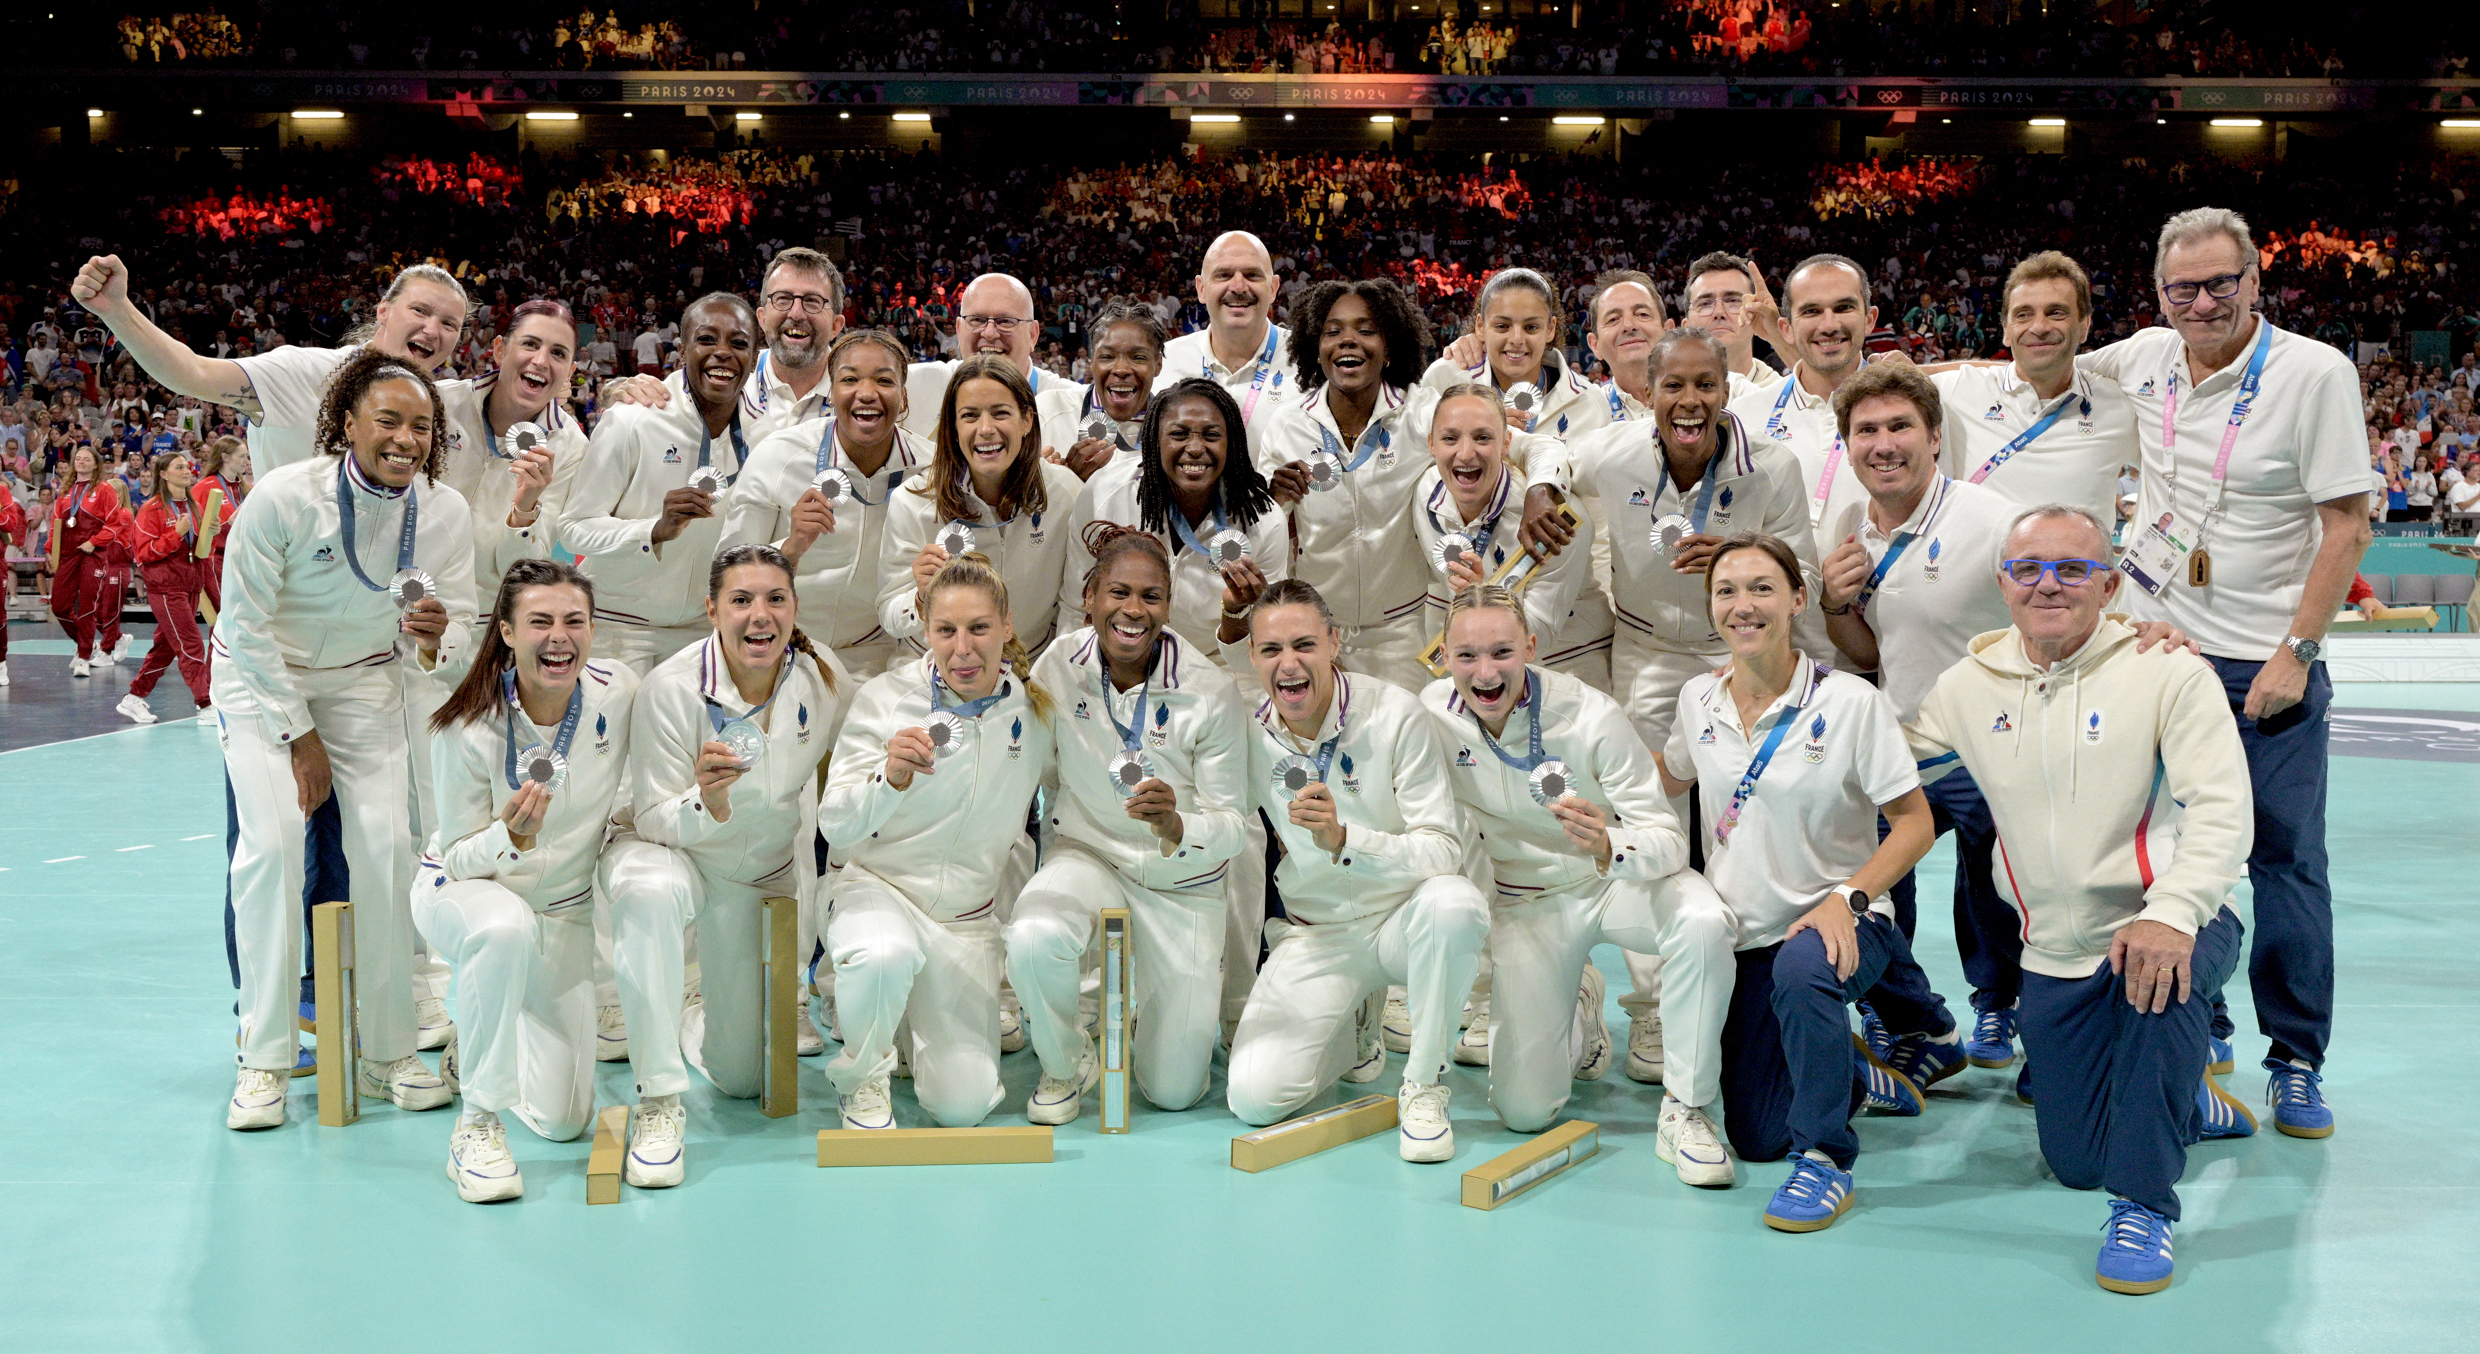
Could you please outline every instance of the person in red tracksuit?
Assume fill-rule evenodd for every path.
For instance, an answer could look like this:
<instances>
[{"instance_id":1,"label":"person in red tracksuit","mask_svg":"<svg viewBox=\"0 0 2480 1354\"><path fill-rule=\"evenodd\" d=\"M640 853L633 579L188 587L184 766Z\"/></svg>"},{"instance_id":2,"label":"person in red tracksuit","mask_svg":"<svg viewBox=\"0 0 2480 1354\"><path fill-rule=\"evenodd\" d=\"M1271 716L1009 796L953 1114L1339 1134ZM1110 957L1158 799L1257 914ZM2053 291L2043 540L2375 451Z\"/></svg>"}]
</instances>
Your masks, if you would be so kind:
<instances>
[{"instance_id":1,"label":"person in red tracksuit","mask_svg":"<svg viewBox=\"0 0 2480 1354\"><path fill-rule=\"evenodd\" d=\"M195 480L188 493L203 527L212 533L212 543L203 567L203 588L209 620L221 604L221 581L228 528L245 494L249 462L242 439L228 435L216 439L200 453ZM212 497L219 505L210 522L207 506Z\"/></svg>"},{"instance_id":2,"label":"person in red tracksuit","mask_svg":"<svg viewBox=\"0 0 2480 1354\"><path fill-rule=\"evenodd\" d=\"M146 699L161 675L176 663L203 716L211 719L205 647L198 626L196 602L203 584L204 564L196 550L202 517L190 498L193 477L187 457L175 451L159 457L148 471L149 497L134 518L128 546L143 579L156 623L152 645L129 689L116 708L124 716L142 725L157 721Z\"/></svg>"},{"instance_id":3,"label":"person in red tracksuit","mask_svg":"<svg viewBox=\"0 0 2480 1354\"><path fill-rule=\"evenodd\" d=\"M4 556L9 545L21 543L31 546L32 537L24 510L4 483L0 483L0 556ZM7 623L4 604L0 604L0 687L11 685L7 664ZM14 591L14 573L0 573L0 581L10 592Z\"/></svg>"},{"instance_id":4,"label":"person in red tracksuit","mask_svg":"<svg viewBox=\"0 0 2480 1354\"><path fill-rule=\"evenodd\" d=\"M54 615L77 647L71 670L73 679L91 676L91 662L116 663L115 648L124 642L118 616L127 581L127 536L132 524L131 514L110 478L101 471L94 447L81 444L72 452L70 481L54 501L52 511L57 570L50 602Z\"/></svg>"}]
</instances>

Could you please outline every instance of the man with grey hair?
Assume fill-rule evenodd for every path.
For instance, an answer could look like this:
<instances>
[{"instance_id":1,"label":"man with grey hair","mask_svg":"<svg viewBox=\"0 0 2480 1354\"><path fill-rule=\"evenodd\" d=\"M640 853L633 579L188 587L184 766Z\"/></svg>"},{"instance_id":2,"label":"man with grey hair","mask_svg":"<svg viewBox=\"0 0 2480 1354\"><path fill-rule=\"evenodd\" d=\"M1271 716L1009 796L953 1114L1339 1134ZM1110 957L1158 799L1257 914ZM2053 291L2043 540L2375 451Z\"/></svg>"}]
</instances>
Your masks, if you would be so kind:
<instances>
[{"instance_id":1,"label":"man with grey hair","mask_svg":"<svg viewBox=\"0 0 2480 1354\"><path fill-rule=\"evenodd\" d=\"M1282 289L1268 249L1255 234L1234 230L1218 235L1205 251L1195 283L1197 300L1207 309L1207 328L1170 339L1163 349L1162 370L1154 383L1157 392L1185 379L1205 377L1224 385L1241 405L1244 424L1254 431L1262 418L1270 417L1278 399L1296 386L1297 376L1289 357L1289 332L1269 318Z\"/></svg>"},{"instance_id":2,"label":"man with grey hair","mask_svg":"<svg viewBox=\"0 0 2480 1354\"><path fill-rule=\"evenodd\" d=\"M2256 929L2248 971L2259 1025L2272 1042L2264 1064L2277 1129L2293 1137L2328 1137L2334 1124L2320 1089L2333 1012L2333 921L2325 836L2330 680L2319 658L2327 625L2343 602L2370 538L2360 384L2351 360L2308 336L2283 330L2257 314L2259 257L2244 219L2209 206L2171 216L2159 236L2154 272L2167 328L2153 328L2087 356L2086 370L2119 382L2135 409L2142 470L2138 503L2119 568L2130 582L2131 613L2170 621L2195 638L2225 685L2246 752L2255 805L2254 850L2248 861ZM2216 993L2214 1062L2228 1068L2232 1024Z\"/></svg>"},{"instance_id":3,"label":"man with grey hair","mask_svg":"<svg viewBox=\"0 0 2480 1354\"><path fill-rule=\"evenodd\" d=\"M1924 782L1961 768L1976 780L2005 848L2007 886L2021 918L2023 1039L2039 1073L2039 1144L2054 1176L2072 1189L2106 1188L2113 1196L2095 1276L2104 1289L2127 1294L2157 1292L2172 1282L2172 1235L2186 1148L2200 1137L2246 1137L2256 1126L2246 1107L2223 1091L2207 1069L2208 998L2235 968L2243 926L2228 904L2255 834L2244 756L2215 665L2186 651L2141 657L2135 631L2104 612L2124 581L2109 565L2110 534L2086 508L2051 503L2014 517L1993 565L2012 625L1971 640L1968 654L1938 677L1906 730Z\"/></svg>"},{"instance_id":4,"label":"man with grey hair","mask_svg":"<svg viewBox=\"0 0 2480 1354\"><path fill-rule=\"evenodd\" d=\"M827 255L804 246L780 249L769 262L760 289L757 311L767 346L746 381L742 396L742 428L752 447L773 432L827 414L829 387L824 379L826 350L844 327L845 286L840 270Z\"/></svg>"}]
</instances>

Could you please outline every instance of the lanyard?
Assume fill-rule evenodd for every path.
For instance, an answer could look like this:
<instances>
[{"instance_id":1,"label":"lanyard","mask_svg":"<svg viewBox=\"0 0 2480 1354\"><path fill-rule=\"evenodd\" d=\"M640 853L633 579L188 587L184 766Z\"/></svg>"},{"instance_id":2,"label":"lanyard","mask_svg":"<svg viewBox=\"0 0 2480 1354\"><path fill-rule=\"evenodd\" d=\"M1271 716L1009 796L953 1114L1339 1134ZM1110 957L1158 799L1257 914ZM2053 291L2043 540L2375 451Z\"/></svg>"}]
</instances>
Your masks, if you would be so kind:
<instances>
[{"instance_id":1,"label":"lanyard","mask_svg":"<svg viewBox=\"0 0 2480 1354\"><path fill-rule=\"evenodd\" d=\"M1804 691L1802 700L1787 706L1777 715L1766 736L1734 790L1731 798L1715 829L1716 843L1725 841L1737 822L1744 806L1793 723L1802 711L1808 693ZM1814 690L1814 674L1812 669L1810 692ZM1727 679L1722 688L1727 699Z\"/></svg>"},{"instance_id":2,"label":"lanyard","mask_svg":"<svg viewBox=\"0 0 2480 1354\"><path fill-rule=\"evenodd\" d=\"M1108 663L1105 659L1097 665L1097 678L1101 691L1103 708L1120 738L1124 751L1139 752L1141 735L1145 725L1150 696L1150 663L1146 676L1141 679L1139 694L1133 713L1133 725L1120 724L1112 705L1113 692L1108 677Z\"/></svg>"},{"instance_id":3,"label":"lanyard","mask_svg":"<svg viewBox=\"0 0 2480 1354\"><path fill-rule=\"evenodd\" d=\"M1348 730L1349 685L1337 669L1334 706L1337 729L1335 735L1319 745L1314 762L1315 781L1324 783L1340 742ZM1278 716L1275 727L1282 727Z\"/></svg>"},{"instance_id":4,"label":"lanyard","mask_svg":"<svg viewBox=\"0 0 2480 1354\"><path fill-rule=\"evenodd\" d=\"M74 528L80 511L84 502L96 486L96 482L82 482L70 504L67 516L68 527Z\"/></svg>"},{"instance_id":5,"label":"lanyard","mask_svg":"<svg viewBox=\"0 0 2480 1354\"><path fill-rule=\"evenodd\" d=\"M727 486L734 484L747 459L747 449L740 426L739 414L737 408L727 431L732 443L736 460L735 470L724 479ZM707 429L703 413L698 413L701 440L698 454L697 467L701 469L709 468L711 463L711 434Z\"/></svg>"},{"instance_id":6,"label":"lanyard","mask_svg":"<svg viewBox=\"0 0 2480 1354\"><path fill-rule=\"evenodd\" d=\"M372 581L359 560L355 538L355 511L348 475L355 468L349 451L344 457L337 479L337 498L345 557L359 583L371 592L385 592L386 586ZM409 486L404 493L405 503L397 566L399 572L413 567L418 504L414 490Z\"/></svg>"},{"instance_id":7,"label":"lanyard","mask_svg":"<svg viewBox=\"0 0 2480 1354\"><path fill-rule=\"evenodd\" d=\"M1506 752L1475 715L1475 723L1486 745L1501 762L1521 772L1529 773L1548 760L1543 744L1542 725L1541 685L1538 674L1528 668L1525 701L1528 717L1529 750L1526 757L1520 759Z\"/></svg>"},{"instance_id":8,"label":"lanyard","mask_svg":"<svg viewBox=\"0 0 2480 1354\"><path fill-rule=\"evenodd\" d=\"M515 736L517 718L522 708L517 701L515 673L511 670L503 676L503 695L509 707L506 729L504 775L508 786L513 791L521 788L516 761L518 747ZM583 689L580 681L573 687L566 711L557 728L552 744L554 752L565 761L583 712Z\"/></svg>"},{"instance_id":9,"label":"lanyard","mask_svg":"<svg viewBox=\"0 0 2480 1354\"><path fill-rule=\"evenodd\" d=\"M2061 402L2029 429L2012 440L1972 474L1969 482L1977 485L1989 478L1997 469L2047 431L2062 418L2070 401L2062 398ZM2090 399L2080 397L2082 416L2089 417L2091 410Z\"/></svg>"},{"instance_id":10,"label":"lanyard","mask_svg":"<svg viewBox=\"0 0 2480 1354\"><path fill-rule=\"evenodd\" d=\"M1274 365L1277 337L1273 326L1269 322L1269 335L1265 348L1258 357L1248 396L1243 404L1243 425L1247 425L1253 418L1254 411L1262 395L1271 391L1278 391L1282 381L1282 374ZM1208 354L1211 358L1211 346L1209 342ZM1272 386L1267 385L1271 374Z\"/></svg>"},{"instance_id":11,"label":"lanyard","mask_svg":"<svg viewBox=\"0 0 2480 1354\"><path fill-rule=\"evenodd\" d=\"M791 659L788 652L779 662L777 673L766 700L753 707L746 715L737 717L727 715L719 703L714 700L709 690L701 693L712 728L720 736L728 724L740 720L757 726L764 714L786 685L785 673ZM721 655L719 646L713 656L720 661ZM728 673L728 668L718 662L718 667Z\"/></svg>"},{"instance_id":12,"label":"lanyard","mask_svg":"<svg viewBox=\"0 0 2480 1354\"><path fill-rule=\"evenodd\" d=\"M1486 516L1477 527L1465 533L1471 540L1474 552L1486 556L1498 525L1512 497L1512 476L1502 467L1501 483ZM1448 491L1442 475L1441 482L1424 508L1434 529L1442 536L1449 534L1450 529L1438 516L1435 505L1442 499L1448 499Z\"/></svg>"},{"instance_id":13,"label":"lanyard","mask_svg":"<svg viewBox=\"0 0 2480 1354\"><path fill-rule=\"evenodd\" d=\"M1782 390L1774 403L1767 425L1768 435L1777 440L1787 440L1790 432L1784 413L1799 387L1796 368L1785 375ZM1835 473L1845 456L1844 442L1838 432L1831 446L1822 472L1812 493L1812 508L1822 506L1830 494Z\"/></svg>"},{"instance_id":14,"label":"lanyard","mask_svg":"<svg viewBox=\"0 0 2480 1354\"><path fill-rule=\"evenodd\" d=\"M1189 551L1208 561L1213 562L1213 554L1199 539L1185 512L1175 503L1168 503L1165 510L1173 524L1179 543ZM1226 517L1219 501L1211 505L1210 510L1213 527L1217 534L1229 529Z\"/></svg>"},{"instance_id":15,"label":"lanyard","mask_svg":"<svg viewBox=\"0 0 2480 1354\"><path fill-rule=\"evenodd\" d=\"M2206 504L2207 513L2213 511L2226 484L2227 470L2237 437L2258 393L2270 346L2272 327L2261 315L2256 319L2261 331L2240 383L2239 391L2226 424L2212 472L2213 494ZM2168 378L2162 423L2164 460L2174 491L2176 478L2175 439L2175 419L2178 402L2178 372L2174 369Z\"/></svg>"},{"instance_id":16,"label":"lanyard","mask_svg":"<svg viewBox=\"0 0 2480 1354\"><path fill-rule=\"evenodd\" d=\"M978 699L963 701L951 706L942 704L942 697L945 687L934 664L931 671L931 703L933 714L943 710L951 710L961 718L975 719L1010 693L1005 678L992 694Z\"/></svg>"},{"instance_id":17,"label":"lanyard","mask_svg":"<svg viewBox=\"0 0 2480 1354\"><path fill-rule=\"evenodd\" d=\"M1378 448L1391 445L1391 433L1385 424L1378 422L1373 416L1372 423L1378 434L1375 445L1371 445L1367 428L1355 444L1356 454L1342 467L1345 473L1361 468ZM1344 462L1344 452L1338 432L1321 423L1318 428L1325 450L1339 462Z\"/></svg>"},{"instance_id":18,"label":"lanyard","mask_svg":"<svg viewBox=\"0 0 2480 1354\"><path fill-rule=\"evenodd\" d=\"M1944 506L1951 480L1941 474L1933 489L1934 497L1917 530L1897 532L1867 581L1856 595L1852 605L1855 612L1864 612L1897 560L1914 540L1927 533Z\"/></svg>"},{"instance_id":19,"label":"lanyard","mask_svg":"<svg viewBox=\"0 0 2480 1354\"><path fill-rule=\"evenodd\" d=\"M886 489L880 500L872 501L859 491L863 477L848 476L853 498L867 508L882 506L887 502L886 495L891 494L901 483L904 477L904 469L900 467L885 472ZM822 474L838 459L840 449L835 441L836 420L830 418L822 435L816 455L815 473ZM901 433L890 446L890 461L895 460L894 453L900 447Z\"/></svg>"}]
</instances>

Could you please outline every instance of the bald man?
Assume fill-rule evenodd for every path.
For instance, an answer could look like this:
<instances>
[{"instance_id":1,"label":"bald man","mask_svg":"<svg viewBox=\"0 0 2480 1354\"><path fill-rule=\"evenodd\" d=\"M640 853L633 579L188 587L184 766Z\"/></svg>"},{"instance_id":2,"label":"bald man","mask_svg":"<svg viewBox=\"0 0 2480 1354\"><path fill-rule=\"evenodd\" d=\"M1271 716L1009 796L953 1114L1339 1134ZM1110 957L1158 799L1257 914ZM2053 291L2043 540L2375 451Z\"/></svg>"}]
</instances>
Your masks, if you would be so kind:
<instances>
[{"instance_id":1,"label":"bald man","mask_svg":"<svg viewBox=\"0 0 2480 1354\"><path fill-rule=\"evenodd\" d=\"M955 333L959 355L994 354L1007 356L1025 375L1038 397L1055 390L1066 390L1081 399L1084 386L1036 367L1032 359L1042 331L1031 292L1021 280L1003 273L985 273L972 280L959 295L956 310ZM902 427L935 443L940 408L957 361L912 362L907 373L908 408Z\"/></svg>"},{"instance_id":2,"label":"bald man","mask_svg":"<svg viewBox=\"0 0 2480 1354\"><path fill-rule=\"evenodd\" d=\"M1244 424L1252 431L1271 416L1279 398L1294 389L1297 379L1288 352L1289 332L1269 319L1281 289L1268 249L1258 237L1246 231L1228 231L1215 238L1206 251L1194 282L1196 299L1208 310L1208 328L1171 339L1164 348L1163 368L1154 385L1157 393L1186 378L1213 378L1231 392L1242 408Z\"/></svg>"}]
</instances>

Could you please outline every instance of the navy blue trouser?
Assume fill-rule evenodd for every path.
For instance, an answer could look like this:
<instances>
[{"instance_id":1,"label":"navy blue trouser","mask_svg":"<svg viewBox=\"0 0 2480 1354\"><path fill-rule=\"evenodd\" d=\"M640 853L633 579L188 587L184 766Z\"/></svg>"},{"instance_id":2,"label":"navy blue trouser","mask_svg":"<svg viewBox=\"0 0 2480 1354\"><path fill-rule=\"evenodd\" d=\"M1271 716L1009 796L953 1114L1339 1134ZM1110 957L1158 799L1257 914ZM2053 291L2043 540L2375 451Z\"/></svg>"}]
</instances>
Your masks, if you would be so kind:
<instances>
[{"instance_id":1,"label":"navy blue trouser","mask_svg":"<svg viewBox=\"0 0 2480 1354\"><path fill-rule=\"evenodd\" d=\"M340 806L333 793L313 813L306 826L305 884L302 899L305 933L300 1001L306 1005L314 1001L314 949L308 942L310 911L318 902L350 899L349 874L342 844ZM224 936L231 978L237 990L240 980L229 871L223 917ZM228 864L238 842L237 804L227 776L225 783Z\"/></svg>"},{"instance_id":2,"label":"navy blue trouser","mask_svg":"<svg viewBox=\"0 0 2480 1354\"><path fill-rule=\"evenodd\" d=\"M1952 910L1957 947L1976 1012L2013 1006L2020 992L2020 958L2023 940L2019 915L2000 894L1994 882L1993 865L1997 835L1987 802L1968 771L1959 767L1922 788L1932 808L1936 833L1955 832L1958 865L1953 882ZM1908 872L1888 892L1907 937L1915 934L1915 872ZM1887 830L1881 817L1881 841Z\"/></svg>"},{"instance_id":3,"label":"navy blue trouser","mask_svg":"<svg viewBox=\"0 0 2480 1354\"><path fill-rule=\"evenodd\" d=\"M2255 928L2247 970L2260 1032L2269 1037L2274 1059L2300 1058L2321 1069L2330 1040L2334 989L2333 915L2326 838L2326 811L2331 683L2324 663L2312 665L2302 702L2265 721L2250 720L2240 711L2262 663L2207 657L2223 681L2247 757L2254 799L2254 845L2248 862ZM2218 982L2211 989L2214 1035L2228 1040L2234 1029Z\"/></svg>"},{"instance_id":4,"label":"navy blue trouser","mask_svg":"<svg viewBox=\"0 0 2480 1354\"><path fill-rule=\"evenodd\" d=\"M2206 1038L2211 1009L2205 995L2232 974L2245 928L2226 907L2197 936L2191 962L2193 996L2156 1014L2135 1009L2125 998L2125 980L2105 963L2086 979L2059 979L2028 972L2024 977L2020 1024L2028 1056L2041 1067L2036 1112L2041 1150L2054 1176L2073 1189L2103 1188L2175 1221L2181 1215L2174 1187L2184 1172L2187 1148L2199 1137L2198 1091L2209 1057Z\"/></svg>"},{"instance_id":5,"label":"navy blue trouser","mask_svg":"<svg viewBox=\"0 0 2480 1354\"><path fill-rule=\"evenodd\" d=\"M1847 1171L1857 1156L1857 1139L1850 1120L1864 1099L1847 1007L1865 996L1893 1034L1950 1032L1956 1024L1923 972L1898 926L1874 916L1857 926L1860 960L1849 980L1837 978L1818 933L1808 930L1782 943L1737 952L1736 983L1721 1039L1724 1128L1735 1153L1745 1161L1772 1161L1796 1151L1823 1150Z\"/></svg>"}]
</instances>

